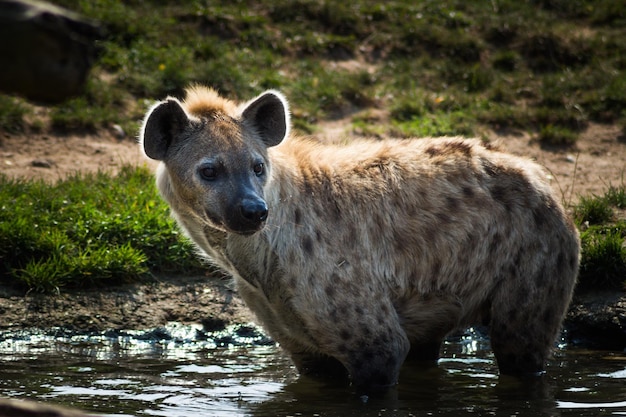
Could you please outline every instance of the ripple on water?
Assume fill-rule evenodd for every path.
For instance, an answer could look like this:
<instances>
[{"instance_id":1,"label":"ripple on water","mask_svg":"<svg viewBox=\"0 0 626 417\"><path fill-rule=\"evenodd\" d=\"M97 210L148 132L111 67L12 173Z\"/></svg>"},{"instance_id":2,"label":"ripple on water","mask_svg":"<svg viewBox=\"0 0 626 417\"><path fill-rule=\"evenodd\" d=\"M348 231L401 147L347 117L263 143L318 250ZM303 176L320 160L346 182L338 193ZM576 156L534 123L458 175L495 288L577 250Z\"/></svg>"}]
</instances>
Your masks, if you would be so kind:
<instances>
[{"instance_id":1,"label":"ripple on water","mask_svg":"<svg viewBox=\"0 0 626 417\"><path fill-rule=\"evenodd\" d=\"M109 332L105 334L73 334L59 329L42 332L0 333L0 396L28 398L74 406L105 416L165 416L169 417L224 416L263 416L310 415L351 417L428 415L447 416L469 415L524 416L581 416L626 415L626 358L622 355L565 348L557 350L555 360L550 363L548 374L540 383L522 384L518 380L499 378L496 364L487 339L479 331L472 329L447 340L443 348L443 356L436 367L406 363L397 388L380 397L369 397L365 403L343 382L299 378L290 360L254 326L234 327L215 333L206 333L199 327L173 323L162 328L139 332Z\"/></svg>"}]
</instances>

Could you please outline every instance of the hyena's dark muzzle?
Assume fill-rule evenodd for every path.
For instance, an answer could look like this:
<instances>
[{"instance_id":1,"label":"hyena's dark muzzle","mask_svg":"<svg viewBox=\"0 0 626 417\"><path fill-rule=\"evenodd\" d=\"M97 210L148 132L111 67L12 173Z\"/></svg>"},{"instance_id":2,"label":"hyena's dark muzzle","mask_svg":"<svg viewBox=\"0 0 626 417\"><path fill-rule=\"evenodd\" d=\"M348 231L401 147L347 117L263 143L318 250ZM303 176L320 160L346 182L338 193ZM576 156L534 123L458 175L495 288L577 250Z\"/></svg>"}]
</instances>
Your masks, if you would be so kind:
<instances>
[{"instance_id":1,"label":"hyena's dark muzzle","mask_svg":"<svg viewBox=\"0 0 626 417\"><path fill-rule=\"evenodd\" d=\"M247 193L233 198L232 202L227 209L225 220L226 226L234 232L245 235L253 234L261 229L264 225L269 213L268 206L264 199L257 195L252 193Z\"/></svg>"}]
</instances>

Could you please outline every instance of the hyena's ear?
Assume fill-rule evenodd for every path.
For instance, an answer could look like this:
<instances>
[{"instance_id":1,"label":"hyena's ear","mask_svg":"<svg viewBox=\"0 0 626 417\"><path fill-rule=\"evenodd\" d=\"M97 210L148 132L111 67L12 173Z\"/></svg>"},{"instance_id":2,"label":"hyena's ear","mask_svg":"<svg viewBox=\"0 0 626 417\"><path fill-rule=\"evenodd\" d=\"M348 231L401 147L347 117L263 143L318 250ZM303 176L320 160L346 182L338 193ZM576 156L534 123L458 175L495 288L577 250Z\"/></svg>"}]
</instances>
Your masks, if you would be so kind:
<instances>
[{"instance_id":1,"label":"hyena's ear","mask_svg":"<svg viewBox=\"0 0 626 417\"><path fill-rule=\"evenodd\" d=\"M288 136L290 128L290 118L288 104L284 96L280 93L273 90L269 90L249 102L245 107L242 113L242 118L248 123L250 123L259 135L261 139L268 147L277 145L281 142Z\"/></svg>"},{"instance_id":2,"label":"hyena's ear","mask_svg":"<svg viewBox=\"0 0 626 417\"><path fill-rule=\"evenodd\" d=\"M147 156L156 160L164 160L168 149L175 140L185 129L190 121L186 113L177 99L170 98L157 104L149 110L143 124L140 135L140 141Z\"/></svg>"}]
</instances>

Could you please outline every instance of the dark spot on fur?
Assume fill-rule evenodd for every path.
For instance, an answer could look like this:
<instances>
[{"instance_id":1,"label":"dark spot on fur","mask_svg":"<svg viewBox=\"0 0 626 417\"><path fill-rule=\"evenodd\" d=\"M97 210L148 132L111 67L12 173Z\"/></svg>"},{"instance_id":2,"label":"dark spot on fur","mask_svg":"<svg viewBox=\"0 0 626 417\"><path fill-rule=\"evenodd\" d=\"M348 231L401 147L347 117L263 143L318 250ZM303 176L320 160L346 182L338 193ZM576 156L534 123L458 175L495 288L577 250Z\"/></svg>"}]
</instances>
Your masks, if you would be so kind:
<instances>
[{"instance_id":1,"label":"dark spot on fur","mask_svg":"<svg viewBox=\"0 0 626 417\"><path fill-rule=\"evenodd\" d=\"M405 229L399 229L394 230L394 246L397 251L402 251L406 249L410 249L413 245L412 244L413 240L412 236L409 235Z\"/></svg>"},{"instance_id":2,"label":"dark spot on fur","mask_svg":"<svg viewBox=\"0 0 626 417\"><path fill-rule=\"evenodd\" d=\"M457 211L460 205L458 200L456 198L452 197L447 197L446 200L447 209L451 211Z\"/></svg>"},{"instance_id":3,"label":"dark spot on fur","mask_svg":"<svg viewBox=\"0 0 626 417\"><path fill-rule=\"evenodd\" d=\"M295 276L291 276L289 280L288 285L290 289L296 289L297 285L297 281Z\"/></svg>"},{"instance_id":4,"label":"dark spot on fur","mask_svg":"<svg viewBox=\"0 0 626 417\"><path fill-rule=\"evenodd\" d=\"M331 298L334 296L336 291L334 286L330 285L327 285L325 288L325 292L328 297Z\"/></svg>"},{"instance_id":5,"label":"dark spot on fur","mask_svg":"<svg viewBox=\"0 0 626 417\"><path fill-rule=\"evenodd\" d=\"M305 236L302 240L301 245L304 252L309 256L313 254L313 243L312 239L308 236Z\"/></svg>"},{"instance_id":6,"label":"dark spot on fur","mask_svg":"<svg viewBox=\"0 0 626 417\"><path fill-rule=\"evenodd\" d=\"M345 341L347 341L351 339L352 337L352 335L350 331L346 329L342 329L339 334L340 338Z\"/></svg>"},{"instance_id":7,"label":"dark spot on fur","mask_svg":"<svg viewBox=\"0 0 626 417\"><path fill-rule=\"evenodd\" d=\"M441 273L442 266L442 262L440 259L436 259L433 265L432 270L433 276L436 277L440 275Z\"/></svg>"},{"instance_id":8,"label":"dark spot on fur","mask_svg":"<svg viewBox=\"0 0 626 417\"><path fill-rule=\"evenodd\" d=\"M380 312L377 315L377 321L379 325L383 325L386 321L385 315Z\"/></svg>"},{"instance_id":9,"label":"dark spot on fur","mask_svg":"<svg viewBox=\"0 0 626 417\"><path fill-rule=\"evenodd\" d=\"M453 151L459 152L468 157L471 156L472 150L472 146L467 143L463 142L453 142L447 145L447 147Z\"/></svg>"},{"instance_id":10,"label":"dark spot on fur","mask_svg":"<svg viewBox=\"0 0 626 417\"><path fill-rule=\"evenodd\" d=\"M322 242L323 238L322 232L319 229L315 231L316 239L318 243Z\"/></svg>"},{"instance_id":11,"label":"dark spot on fur","mask_svg":"<svg viewBox=\"0 0 626 417\"><path fill-rule=\"evenodd\" d=\"M446 213L442 211L440 211L436 213L436 216L440 222L445 224L453 222L452 221L452 217Z\"/></svg>"},{"instance_id":12,"label":"dark spot on fur","mask_svg":"<svg viewBox=\"0 0 626 417\"><path fill-rule=\"evenodd\" d=\"M463 195L467 198L472 198L474 195L474 190L469 186L464 186L462 189L462 191Z\"/></svg>"},{"instance_id":13,"label":"dark spot on fur","mask_svg":"<svg viewBox=\"0 0 626 417\"><path fill-rule=\"evenodd\" d=\"M493 199L501 204L505 207L507 211L510 211L512 207L512 203L509 197L510 190L508 190L505 186L501 185L494 185L490 190L491 195Z\"/></svg>"},{"instance_id":14,"label":"dark spot on fur","mask_svg":"<svg viewBox=\"0 0 626 417\"><path fill-rule=\"evenodd\" d=\"M355 313L360 316L363 316L365 313L362 307L357 305L354 308Z\"/></svg>"},{"instance_id":15,"label":"dark spot on fur","mask_svg":"<svg viewBox=\"0 0 626 417\"><path fill-rule=\"evenodd\" d=\"M497 252L502 242L502 238L500 234L495 234L492 238L489 246L489 250L491 254L493 254ZM470 242L477 242L477 240L475 241L470 240Z\"/></svg>"},{"instance_id":16,"label":"dark spot on fur","mask_svg":"<svg viewBox=\"0 0 626 417\"><path fill-rule=\"evenodd\" d=\"M300 209L297 208L294 213L294 219L295 225L300 225L302 220L302 214L300 210Z\"/></svg>"},{"instance_id":17,"label":"dark spot on fur","mask_svg":"<svg viewBox=\"0 0 626 417\"><path fill-rule=\"evenodd\" d=\"M442 153L441 149L435 146L432 146L428 148L424 151L431 157L434 157L442 154Z\"/></svg>"},{"instance_id":18,"label":"dark spot on fur","mask_svg":"<svg viewBox=\"0 0 626 417\"><path fill-rule=\"evenodd\" d=\"M542 206L541 207L537 207L532 210L533 218L536 226L539 228L545 227L549 222L550 213L548 212L549 211Z\"/></svg>"},{"instance_id":19,"label":"dark spot on fur","mask_svg":"<svg viewBox=\"0 0 626 417\"><path fill-rule=\"evenodd\" d=\"M481 164L482 166L484 171L488 176L493 177L497 176L498 172L498 168L495 164L488 160L483 159L481 160Z\"/></svg>"},{"instance_id":20,"label":"dark spot on fur","mask_svg":"<svg viewBox=\"0 0 626 417\"><path fill-rule=\"evenodd\" d=\"M384 303L381 307L381 312L387 316L389 315L390 311L389 312L389 307L385 304Z\"/></svg>"}]
</instances>

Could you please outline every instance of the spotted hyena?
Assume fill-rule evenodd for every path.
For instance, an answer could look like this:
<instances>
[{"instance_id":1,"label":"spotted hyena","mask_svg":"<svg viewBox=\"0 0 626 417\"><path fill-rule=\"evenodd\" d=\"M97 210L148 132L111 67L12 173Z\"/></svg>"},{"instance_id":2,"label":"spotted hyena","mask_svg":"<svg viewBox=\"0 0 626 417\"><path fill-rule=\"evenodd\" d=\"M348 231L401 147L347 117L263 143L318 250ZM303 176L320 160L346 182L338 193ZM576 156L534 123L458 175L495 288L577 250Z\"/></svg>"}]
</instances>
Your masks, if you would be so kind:
<instances>
[{"instance_id":1,"label":"spotted hyena","mask_svg":"<svg viewBox=\"0 0 626 417\"><path fill-rule=\"evenodd\" d=\"M551 190L542 169L532 161L509 155L473 139L452 138L366 141L355 141L345 145L325 145L291 136L288 103L278 91L268 91L246 103L237 104L204 87L189 88L184 102L171 97L149 109L141 133L141 144L147 156L161 162L157 174L157 185L181 227L209 259L234 277L240 294L272 337L290 354L301 373L327 372L339 366L360 390L373 390L394 385L405 358L437 359L442 340L455 329L474 324L489 324L492 346L501 374L540 374L561 326L575 284L579 261L579 240L577 231Z\"/></svg>"}]
</instances>

